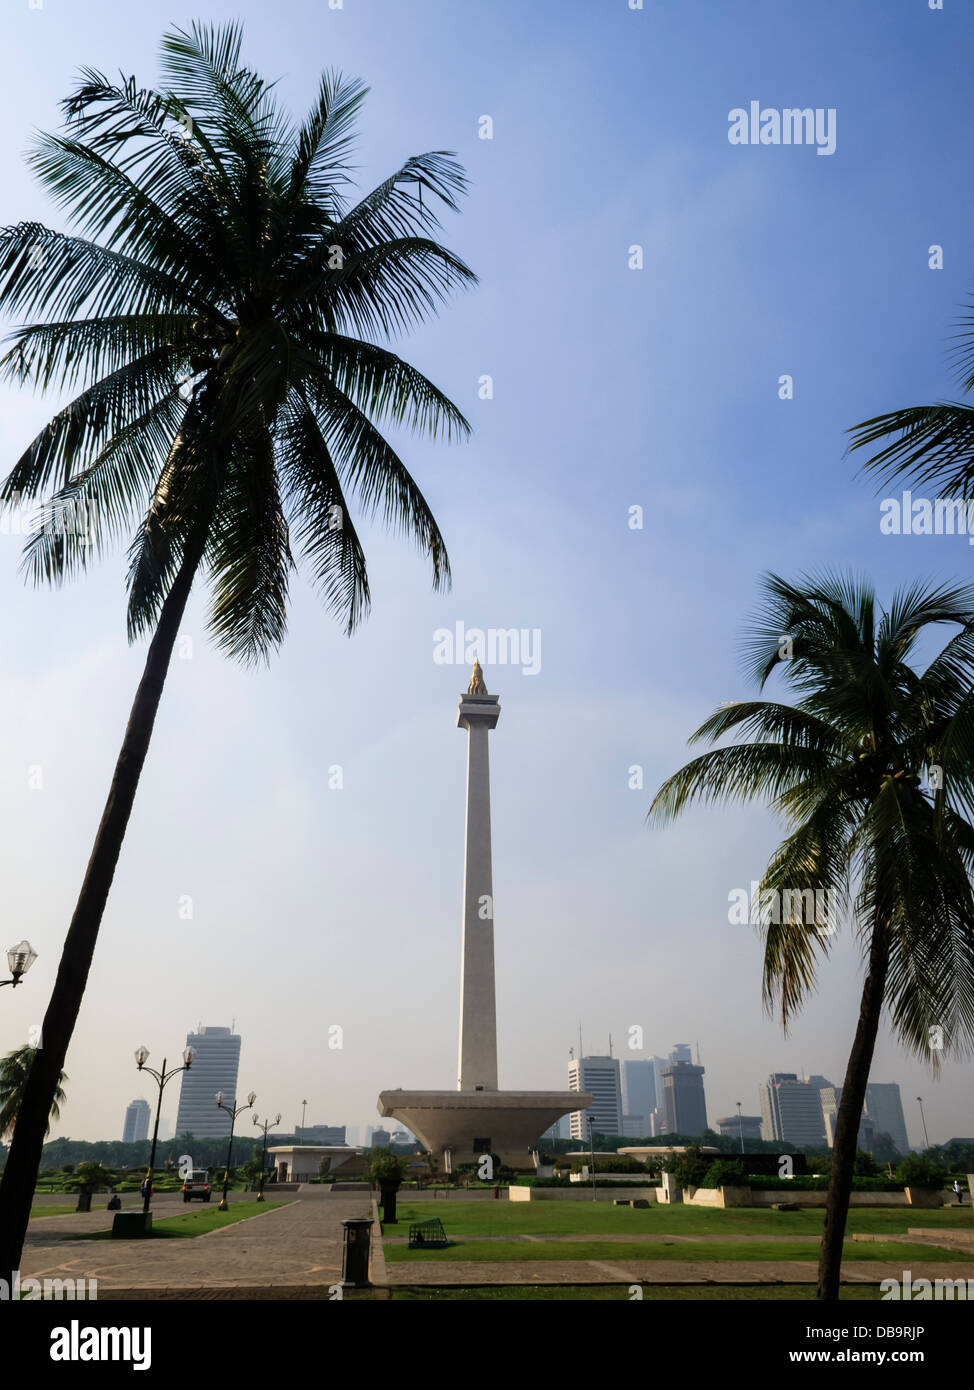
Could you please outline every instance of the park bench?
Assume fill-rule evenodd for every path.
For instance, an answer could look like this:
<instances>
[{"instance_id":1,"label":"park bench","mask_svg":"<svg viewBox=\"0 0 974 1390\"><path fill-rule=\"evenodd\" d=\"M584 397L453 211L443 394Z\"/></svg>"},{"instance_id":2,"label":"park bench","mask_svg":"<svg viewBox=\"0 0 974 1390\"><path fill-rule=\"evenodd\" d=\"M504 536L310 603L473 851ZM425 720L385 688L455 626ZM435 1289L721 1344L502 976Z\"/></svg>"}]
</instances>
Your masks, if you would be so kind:
<instances>
[{"instance_id":1,"label":"park bench","mask_svg":"<svg viewBox=\"0 0 974 1390\"><path fill-rule=\"evenodd\" d=\"M436 1218L429 1220L410 1224L408 1248L447 1248L450 1243L447 1238L440 1218Z\"/></svg>"}]
</instances>

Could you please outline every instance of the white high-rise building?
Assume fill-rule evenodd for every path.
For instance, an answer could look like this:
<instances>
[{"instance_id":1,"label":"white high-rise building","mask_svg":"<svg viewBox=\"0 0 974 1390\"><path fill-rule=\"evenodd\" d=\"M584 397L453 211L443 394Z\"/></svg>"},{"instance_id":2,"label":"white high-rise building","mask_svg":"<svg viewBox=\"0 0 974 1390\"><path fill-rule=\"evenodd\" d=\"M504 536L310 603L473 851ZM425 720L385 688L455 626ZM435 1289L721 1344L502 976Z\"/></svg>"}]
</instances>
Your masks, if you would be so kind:
<instances>
[{"instance_id":1,"label":"white high-rise building","mask_svg":"<svg viewBox=\"0 0 974 1390\"><path fill-rule=\"evenodd\" d=\"M587 1140L589 1136L589 1120L596 1134L614 1136L623 1134L620 1070L619 1059L607 1056L572 1059L569 1064L569 1091L590 1093L593 1097L591 1105L584 1111L571 1111L570 1116L570 1137L574 1140Z\"/></svg>"},{"instance_id":2,"label":"white high-rise building","mask_svg":"<svg viewBox=\"0 0 974 1390\"><path fill-rule=\"evenodd\" d=\"M814 1146L824 1143L826 1129L822 1093L807 1081L800 1081L795 1073L774 1073L759 1088L762 1119L762 1137L768 1141L780 1141L797 1145Z\"/></svg>"},{"instance_id":3,"label":"white high-rise building","mask_svg":"<svg viewBox=\"0 0 974 1390\"><path fill-rule=\"evenodd\" d=\"M145 1099L135 1099L127 1106L124 1120L122 1142L127 1143L141 1142L147 1139L151 1112L149 1104Z\"/></svg>"},{"instance_id":4,"label":"white high-rise building","mask_svg":"<svg viewBox=\"0 0 974 1390\"><path fill-rule=\"evenodd\" d=\"M176 1138L189 1133L197 1138L215 1138L229 1135L230 1114L217 1106L216 1095L222 1091L225 1105L234 1106L237 1091L241 1038L229 1028L208 1026L187 1037L187 1045L195 1050L190 1069L183 1072L176 1126Z\"/></svg>"}]
</instances>

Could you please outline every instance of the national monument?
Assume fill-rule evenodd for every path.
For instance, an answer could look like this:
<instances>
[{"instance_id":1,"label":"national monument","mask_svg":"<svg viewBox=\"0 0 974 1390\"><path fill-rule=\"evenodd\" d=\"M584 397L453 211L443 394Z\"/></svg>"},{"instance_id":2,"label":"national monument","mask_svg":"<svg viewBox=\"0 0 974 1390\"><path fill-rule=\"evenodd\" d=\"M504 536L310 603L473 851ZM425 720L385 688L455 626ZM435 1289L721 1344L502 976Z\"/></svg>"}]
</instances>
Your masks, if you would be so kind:
<instances>
[{"instance_id":1,"label":"national monument","mask_svg":"<svg viewBox=\"0 0 974 1390\"><path fill-rule=\"evenodd\" d=\"M531 1166L529 1156L543 1132L565 1113L589 1107L592 1096L573 1091L510 1091L498 1089L488 734L497 726L500 710L497 695L488 694L479 662L475 662L468 691L460 696L456 724L468 732L465 843L463 890L458 1079L456 1091L410 1090L382 1091L378 1101L378 1114L399 1120L432 1153L442 1157L445 1171L490 1151L515 1169Z\"/></svg>"}]
</instances>

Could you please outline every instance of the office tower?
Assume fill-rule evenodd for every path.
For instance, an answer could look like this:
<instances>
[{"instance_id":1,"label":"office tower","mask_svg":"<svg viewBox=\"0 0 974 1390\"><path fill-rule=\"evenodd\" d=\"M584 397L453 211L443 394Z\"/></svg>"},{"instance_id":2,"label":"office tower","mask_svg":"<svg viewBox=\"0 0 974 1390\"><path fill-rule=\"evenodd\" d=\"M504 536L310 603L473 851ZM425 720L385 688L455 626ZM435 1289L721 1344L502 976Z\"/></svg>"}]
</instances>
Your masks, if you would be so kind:
<instances>
[{"instance_id":1,"label":"office tower","mask_svg":"<svg viewBox=\"0 0 974 1390\"><path fill-rule=\"evenodd\" d=\"M662 1108L665 1119L666 1132L700 1136L707 1127L705 1097L703 1079L705 1069L688 1061L677 1060L662 1068L662 1081L663 1087Z\"/></svg>"},{"instance_id":2,"label":"office tower","mask_svg":"<svg viewBox=\"0 0 974 1390\"><path fill-rule=\"evenodd\" d=\"M800 1081L794 1073L772 1073L767 1082L759 1086L763 1138L768 1141L779 1141L801 1147L814 1147L825 1143L825 1126L822 1100L819 1091L807 1081Z\"/></svg>"},{"instance_id":3,"label":"office tower","mask_svg":"<svg viewBox=\"0 0 974 1390\"><path fill-rule=\"evenodd\" d=\"M660 1123L662 1127L654 1132L658 1133L665 1133L665 1117L663 1109L663 1086L662 1075L663 1069L671 1064L670 1059L657 1056L653 1056L649 1060L653 1073L655 1102L653 1108L659 1112Z\"/></svg>"},{"instance_id":4,"label":"office tower","mask_svg":"<svg viewBox=\"0 0 974 1390\"><path fill-rule=\"evenodd\" d=\"M234 1105L237 1090L241 1037L225 1027L201 1026L200 1031L187 1037L187 1045L195 1050L190 1069L183 1072L176 1126L176 1137L190 1134L197 1138L215 1138L230 1135L230 1115L217 1106L216 1095L222 1091L225 1105Z\"/></svg>"},{"instance_id":5,"label":"office tower","mask_svg":"<svg viewBox=\"0 0 974 1390\"><path fill-rule=\"evenodd\" d=\"M607 1136L622 1135L622 1103L619 1059L607 1056L593 1056L569 1061L569 1091L590 1093L594 1098L587 1110L572 1111L570 1115L570 1137L574 1140L589 1140L589 1120L595 1133Z\"/></svg>"},{"instance_id":6,"label":"office tower","mask_svg":"<svg viewBox=\"0 0 974 1390\"><path fill-rule=\"evenodd\" d=\"M375 1127L372 1131L369 1141L370 1147L388 1147L391 1140L391 1132L381 1127Z\"/></svg>"},{"instance_id":7,"label":"office tower","mask_svg":"<svg viewBox=\"0 0 974 1390\"><path fill-rule=\"evenodd\" d=\"M151 1113L149 1103L143 1099L135 1099L127 1107L124 1120L122 1142L127 1143L141 1142L148 1138L149 1125Z\"/></svg>"},{"instance_id":8,"label":"office tower","mask_svg":"<svg viewBox=\"0 0 974 1390\"><path fill-rule=\"evenodd\" d=\"M339 1126L313 1125L315 1126L296 1126L295 1131L295 1141L296 1145L304 1144L309 1145L342 1146L346 1145L346 1127Z\"/></svg>"},{"instance_id":9,"label":"office tower","mask_svg":"<svg viewBox=\"0 0 974 1390\"><path fill-rule=\"evenodd\" d=\"M910 1152L899 1086L895 1083L878 1083L868 1082L866 1089L865 1106L866 1112L873 1125L874 1134L885 1133L889 1135L895 1147L901 1155L906 1156Z\"/></svg>"},{"instance_id":10,"label":"office tower","mask_svg":"<svg viewBox=\"0 0 974 1390\"><path fill-rule=\"evenodd\" d=\"M743 1140L762 1139L762 1116L739 1115L733 1115L717 1119L715 1123L718 1134L738 1141L743 1135Z\"/></svg>"},{"instance_id":11,"label":"office tower","mask_svg":"<svg viewBox=\"0 0 974 1390\"><path fill-rule=\"evenodd\" d=\"M687 1044L676 1044L670 1053L668 1059L670 1063L675 1063L680 1062L692 1064L693 1058L691 1045Z\"/></svg>"},{"instance_id":12,"label":"office tower","mask_svg":"<svg viewBox=\"0 0 974 1390\"><path fill-rule=\"evenodd\" d=\"M642 1137L648 1135L648 1118L657 1105L655 1074L652 1060L639 1060L620 1062L623 1123L623 1133L632 1137ZM640 1128L625 1127L627 1115L633 1124L638 1120Z\"/></svg>"}]
</instances>

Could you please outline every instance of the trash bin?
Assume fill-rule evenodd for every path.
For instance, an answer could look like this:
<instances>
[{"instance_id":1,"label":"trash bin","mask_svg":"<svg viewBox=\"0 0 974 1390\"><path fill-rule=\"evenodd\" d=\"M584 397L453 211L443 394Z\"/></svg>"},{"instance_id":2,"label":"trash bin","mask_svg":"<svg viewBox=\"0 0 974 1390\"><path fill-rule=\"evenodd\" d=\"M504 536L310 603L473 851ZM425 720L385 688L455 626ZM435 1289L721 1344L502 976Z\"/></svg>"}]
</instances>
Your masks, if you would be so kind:
<instances>
[{"instance_id":1,"label":"trash bin","mask_svg":"<svg viewBox=\"0 0 974 1390\"><path fill-rule=\"evenodd\" d=\"M372 1218L343 1219L344 1235L342 1277L341 1284L343 1288L363 1288L370 1287L369 1270Z\"/></svg>"}]
</instances>

